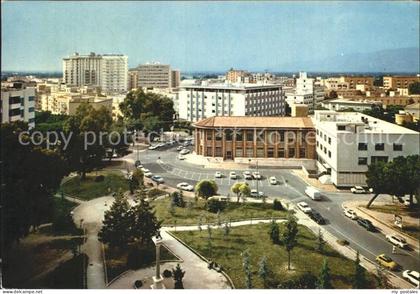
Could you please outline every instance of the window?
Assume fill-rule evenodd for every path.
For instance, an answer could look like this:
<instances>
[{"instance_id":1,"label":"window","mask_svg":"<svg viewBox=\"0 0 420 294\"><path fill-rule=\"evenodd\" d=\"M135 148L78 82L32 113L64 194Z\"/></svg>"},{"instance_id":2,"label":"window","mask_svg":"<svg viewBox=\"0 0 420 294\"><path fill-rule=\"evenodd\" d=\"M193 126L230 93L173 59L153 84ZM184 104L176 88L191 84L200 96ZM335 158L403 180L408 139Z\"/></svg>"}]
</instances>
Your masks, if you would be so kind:
<instances>
[{"instance_id":1,"label":"window","mask_svg":"<svg viewBox=\"0 0 420 294\"><path fill-rule=\"evenodd\" d=\"M264 148L259 147L257 150L257 157L265 157L264 150Z\"/></svg>"},{"instance_id":2,"label":"window","mask_svg":"<svg viewBox=\"0 0 420 294\"><path fill-rule=\"evenodd\" d=\"M242 149L237 147L236 150L236 157L243 157L243 150Z\"/></svg>"},{"instance_id":3,"label":"window","mask_svg":"<svg viewBox=\"0 0 420 294\"><path fill-rule=\"evenodd\" d=\"M246 137L247 141L253 141L254 139L254 131L247 131L246 133Z\"/></svg>"},{"instance_id":4,"label":"window","mask_svg":"<svg viewBox=\"0 0 420 294\"><path fill-rule=\"evenodd\" d=\"M285 157L285 153L284 148L279 148L278 151L278 157L280 158L284 158Z\"/></svg>"},{"instance_id":5,"label":"window","mask_svg":"<svg viewBox=\"0 0 420 294\"><path fill-rule=\"evenodd\" d=\"M216 147L215 150L215 156L217 157L221 157L222 155L222 148L220 147Z\"/></svg>"},{"instance_id":6,"label":"window","mask_svg":"<svg viewBox=\"0 0 420 294\"><path fill-rule=\"evenodd\" d=\"M331 151L328 151L328 157L331 158Z\"/></svg>"},{"instance_id":7,"label":"window","mask_svg":"<svg viewBox=\"0 0 420 294\"><path fill-rule=\"evenodd\" d=\"M274 148L271 147L267 149L267 157L272 158L274 157Z\"/></svg>"},{"instance_id":8,"label":"window","mask_svg":"<svg viewBox=\"0 0 420 294\"><path fill-rule=\"evenodd\" d=\"M216 141L221 141L222 139L222 132L221 131L217 131L215 135L216 137Z\"/></svg>"},{"instance_id":9,"label":"window","mask_svg":"<svg viewBox=\"0 0 420 294\"><path fill-rule=\"evenodd\" d=\"M366 157L359 157L358 160L358 165L367 165L368 158Z\"/></svg>"},{"instance_id":10,"label":"window","mask_svg":"<svg viewBox=\"0 0 420 294\"><path fill-rule=\"evenodd\" d=\"M246 153L247 157L254 157L253 148L247 148L247 155Z\"/></svg>"},{"instance_id":11,"label":"window","mask_svg":"<svg viewBox=\"0 0 420 294\"><path fill-rule=\"evenodd\" d=\"M367 143L359 143L358 146L358 150L367 150L368 148L368 147Z\"/></svg>"},{"instance_id":12,"label":"window","mask_svg":"<svg viewBox=\"0 0 420 294\"><path fill-rule=\"evenodd\" d=\"M233 135L233 134L232 130L225 130L225 140L228 141L232 141Z\"/></svg>"},{"instance_id":13,"label":"window","mask_svg":"<svg viewBox=\"0 0 420 294\"><path fill-rule=\"evenodd\" d=\"M337 126L337 129L340 131L345 131L346 127L345 129L345 126L339 126L341 125Z\"/></svg>"},{"instance_id":14,"label":"window","mask_svg":"<svg viewBox=\"0 0 420 294\"><path fill-rule=\"evenodd\" d=\"M378 151L383 151L384 149L384 143L378 143L376 144L375 145L375 150Z\"/></svg>"},{"instance_id":15,"label":"window","mask_svg":"<svg viewBox=\"0 0 420 294\"><path fill-rule=\"evenodd\" d=\"M295 148L289 148L288 151L288 157L291 158L295 157Z\"/></svg>"},{"instance_id":16,"label":"window","mask_svg":"<svg viewBox=\"0 0 420 294\"><path fill-rule=\"evenodd\" d=\"M393 146L393 150L396 151L401 151L403 150L403 146L402 144L398 144L394 143Z\"/></svg>"},{"instance_id":17,"label":"window","mask_svg":"<svg viewBox=\"0 0 420 294\"><path fill-rule=\"evenodd\" d=\"M328 137L328 144L331 144L331 139L332 138Z\"/></svg>"},{"instance_id":18,"label":"window","mask_svg":"<svg viewBox=\"0 0 420 294\"><path fill-rule=\"evenodd\" d=\"M243 139L243 132L240 130L235 130L236 141L242 141Z\"/></svg>"},{"instance_id":19,"label":"window","mask_svg":"<svg viewBox=\"0 0 420 294\"><path fill-rule=\"evenodd\" d=\"M210 141L212 140L212 131L207 131L206 134L207 140Z\"/></svg>"},{"instance_id":20,"label":"window","mask_svg":"<svg viewBox=\"0 0 420 294\"><path fill-rule=\"evenodd\" d=\"M386 162L384 163L388 162L388 157L386 156L372 156L371 159L371 163L382 162Z\"/></svg>"},{"instance_id":21,"label":"window","mask_svg":"<svg viewBox=\"0 0 420 294\"><path fill-rule=\"evenodd\" d=\"M207 147L206 150L206 156L212 156L212 147Z\"/></svg>"},{"instance_id":22,"label":"window","mask_svg":"<svg viewBox=\"0 0 420 294\"><path fill-rule=\"evenodd\" d=\"M305 148L300 148L299 151L299 157L301 158L305 158L306 156L306 152Z\"/></svg>"}]
</instances>

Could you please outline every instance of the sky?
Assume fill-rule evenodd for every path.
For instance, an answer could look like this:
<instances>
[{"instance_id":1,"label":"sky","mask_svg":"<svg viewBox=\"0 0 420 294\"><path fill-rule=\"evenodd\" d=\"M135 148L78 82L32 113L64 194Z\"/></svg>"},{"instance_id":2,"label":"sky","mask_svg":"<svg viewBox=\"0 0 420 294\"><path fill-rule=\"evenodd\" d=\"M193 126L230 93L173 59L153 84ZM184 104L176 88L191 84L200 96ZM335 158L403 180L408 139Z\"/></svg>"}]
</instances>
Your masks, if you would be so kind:
<instances>
[{"instance_id":1,"label":"sky","mask_svg":"<svg viewBox=\"0 0 420 294\"><path fill-rule=\"evenodd\" d=\"M233 2L145 2L141 1L125 2L100 1L77 2L55 2L51 1L23 2L2 2L1 20L2 24L2 71L61 71L62 58L76 52L81 54L96 53L118 53L127 55L130 68L146 62L157 61L168 64L183 71L224 71L232 67L253 70L288 70L288 66L296 62L384 50L419 46L419 2L413 1L382 2L378 1L298 2Z\"/></svg>"}]
</instances>

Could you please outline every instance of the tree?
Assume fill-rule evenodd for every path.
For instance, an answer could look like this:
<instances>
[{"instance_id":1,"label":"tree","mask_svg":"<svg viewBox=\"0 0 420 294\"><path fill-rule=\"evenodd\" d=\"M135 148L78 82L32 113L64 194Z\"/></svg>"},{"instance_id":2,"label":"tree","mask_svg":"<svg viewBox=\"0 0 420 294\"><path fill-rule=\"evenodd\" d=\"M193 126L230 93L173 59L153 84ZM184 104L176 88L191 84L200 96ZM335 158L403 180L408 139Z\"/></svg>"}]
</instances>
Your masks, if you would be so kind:
<instances>
[{"instance_id":1,"label":"tree","mask_svg":"<svg viewBox=\"0 0 420 294\"><path fill-rule=\"evenodd\" d=\"M279 225L275 222L274 218L271 222L270 227L269 233L270 237L271 241L272 239L273 244L279 244L280 242L280 232Z\"/></svg>"},{"instance_id":2,"label":"tree","mask_svg":"<svg viewBox=\"0 0 420 294\"><path fill-rule=\"evenodd\" d=\"M288 270L290 270L291 252L296 245L297 241L298 227L296 219L292 214L289 214L287 220L285 224L285 228L282 235L282 241L288 254Z\"/></svg>"},{"instance_id":3,"label":"tree","mask_svg":"<svg viewBox=\"0 0 420 294\"><path fill-rule=\"evenodd\" d=\"M266 256L264 256L260 259L259 263L259 267L258 274L259 276L263 281L264 288L267 288L267 282L270 270L269 272L269 270Z\"/></svg>"},{"instance_id":4,"label":"tree","mask_svg":"<svg viewBox=\"0 0 420 294\"><path fill-rule=\"evenodd\" d=\"M82 180L85 179L86 173L95 169L102 165L102 159L106 156L105 148L105 144L102 143L106 141L105 133L109 132L112 122L112 117L109 111L104 106L97 110L91 105L83 102L77 109L75 115L70 117L64 124L64 129L67 135L72 137L69 143L65 150L63 149L66 159L71 169L80 173Z\"/></svg>"},{"instance_id":5,"label":"tree","mask_svg":"<svg viewBox=\"0 0 420 294\"><path fill-rule=\"evenodd\" d=\"M240 198L240 188L243 183L239 182L236 182L236 183L232 185L231 190L235 195L236 193L237 198L237 202L239 202Z\"/></svg>"},{"instance_id":6,"label":"tree","mask_svg":"<svg viewBox=\"0 0 420 294\"><path fill-rule=\"evenodd\" d=\"M251 289L252 287L252 273L250 261L250 255L248 250L246 250L242 253L243 259L243 269L245 273L245 278L246 288Z\"/></svg>"},{"instance_id":7,"label":"tree","mask_svg":"<svg viewBox=\"0 0 420 294\"><path fill-rule=\"evenodd\" d=\"M173 203L177 206L182 208L186 205L184 200L182 191L180 192L176 191L171 194L171 199Z\"/></svg>"},{"instance_id":8,"label":"tree","mask_svg":"<svg viewBox=\"0 0 420 294\"><path fill-rule=\"evenodd\" d=\"M224 227L224 236L227 237L229 235L230 231L230 227L228 222L225 223L223 229Z\"/></svg>"},{"instance_id":9,"label":"tree","mask_svg":"<svg viewBox=\"0 0 420 294\"><path fill-rule=\"evenodd\" d=\"M373 189L374 196L370 199L366 207L369 208L373 202L380 194L389 192L389 183L388 178L386 172L386 163L380 161L371 164L368 168L366 175L366 179L367 185Z\"/></svg>"},{"instance_id":10,"label":"tree","mask_svg":"<svg viewBox=\"0 0 420 294\"><path fill-rule=\"evenodd\" d=\"M160 230L162 221L158 221L152 206L150 206L149 202L144 200L143 197L136 205L132 207L132 211L134 219L131 228L131 233L134 238L140 241L141 245L151 241L151 238L156 235L159 230Z\"/></svg>"},{"instance_id":11,"label":"tree","mask_svg":"<svg viewBox=\"0 0 420 294\"><path fill-rule=\"evenodd\" d=\"M331 99L336 99L338 96L336 91L332 90L331 92L330 90L329 97Z\"/></svg>"},{"instance_id":12,"label":"tree","mask_svg":"<svg viewBox=\"0 0 420 294\"><path fill-rule=\"evenodd\" d=\"M106 211L104 216L103 225L101 229L98 234L99 240L103 243L108 244L112 247L125 247L128 243L132 241L131 226L134 222L134 220L131 208L126 198L122 194L118 194L109 210Z\"/></svg>"},{"instance_id":13,"label":"tree","mask_svg":"<svg viewBox=\"0 0 420 294\"><path fill-rule=\"evenodd\" d=\"M242 197L244 204L245 202L247 197L250 197L251 191L251 190L248 184L247 183L243 183L245 184L241 185L239 189L240 191L241 199Z\"/></svg>"},{"instance_id":14,"label":"tree","mask_svg":"<svg viewBox=\"0 0 420 294\"><path fill-rule=\"evenodd\" d=\"M320 228L319 227L317 239L318 243L318 251L322 253L324 253L324 246L326 242L323 237L323 235Z\"/></svg>"},{"instance_id":15,"label":"tree","mask_svg":"<svg viewBox=\"0 0 420 294\"><path fill-rule=\"evenodd\" d=\"M1 212L2 228L1 241L7 249L13 242L18 241L29 233L31 229L36 229L41 223L46 222L53 213L53 195L59 187L62 179L69 171L61 155L55 150L50 150L37 146L31 144L27 135L22 135L22 141L29 145L24 145L19 142L19 136L23 131L28 131L28 127L27 123L17 121L17 122L1 124L0 129L1 160L0 165L2 180L0 188L1 200Z\"/></svg>"},{"instance_id":16,"label":"tree","mask_svg":"<svg viewBox=\"0 0 420 294\"><path fill-rule=\"evenodd\" d=\"M376 268L376 274L375 276L377 287L375 288L380 289L387 289L391 287L389 280L388 274L386 272L382 267L378 266Z\"/></svg>"},{"instance_id":17,"label":"tree","mask_svg":"<svg viewBox=\"0 0 420 294\"><path fill-rule=\"evenodd\" d=\"M360 264L359 250L358 252L357 250L356 256L355 263L354 261L355 270L353 279L352 284L352 288L355 289L363 289L367 288L368 285L366 277L366 271Z\"/></svg>"},{"instance_id":18,"label":"tree","mask_svg":"<svg viewBox=\"0 0 420 294\"><path fill-rule=\"evenodd\" d=\"M408 89L409 94L411 95L415 95L420 94L420 82L416 82L409 84Z\"/></svg>"},{"instance_id":19,"label":"tree","mask_svg":"<svg viewBox=\"0 0 420 294\"><path fill-rule=\"evenodd\" d=\"M202 180L196 184L195 189L196 192L199 197L202 197L206 199L216 194L217 194L218 188L216 182L212 180Z\"/></svg>"},{"instance_id":20,"label":"tree","mask_svg":"<svg viewBox=\"0 0 420 294\"><path fill-rule=\"evenodd\" d=\"M317 283L317 288L320 289L333 289L331 281L331 277L330 270L328 264L328 262L326 258L324 258L323 264L321 270Z\"/></svg>"},{"instance_id":21,"label":"tree","mask_svg":"<svg viewBox=\"0 0 420 294\"><path fill-rule=\"evenodd\" d=\"M175 282L174 288L177 289L184 289L183 282L183 278L185 274L185 270L184 272L178 263L175 269L172 269L172 275Z\"/></svg>"},{"instance_id":22,"label":"tree","mask_svg":"<svg viewBox=\"0 0 420 294\"><path fill-rule=\"evenodd\" d=\"M135 190L144 185L144 177L143 173L140 169L136 169L132 174L129 180L129 183L130 193L133 194Z\"/></svg>"}]
</instances>

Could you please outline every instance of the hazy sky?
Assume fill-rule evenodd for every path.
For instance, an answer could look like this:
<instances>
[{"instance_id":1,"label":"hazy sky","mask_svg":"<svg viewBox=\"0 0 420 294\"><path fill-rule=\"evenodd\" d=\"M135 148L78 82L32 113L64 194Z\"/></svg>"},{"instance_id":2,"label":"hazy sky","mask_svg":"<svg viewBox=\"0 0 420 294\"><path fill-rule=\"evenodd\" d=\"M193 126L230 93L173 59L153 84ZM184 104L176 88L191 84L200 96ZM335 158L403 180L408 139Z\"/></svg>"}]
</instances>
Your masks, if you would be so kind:
<instances>
[{"instance_id":1,"label":"hazy sky","mask_svg":"<svg viewBox=\"0 0 420 294\"><path fill-rule=\"evenodd\" d=\"M258 70L275 67L299 60L319 59L344 54L371 52L379 50L419 46L419 2L412 1L384 2L374 1L370 3L358 1L352 2L202 2L60 2L43 1L39 2L2 2L2 70L54 70L61 71L61 58L74 52L87 53L122 53L128 55L130 68L148 61L158 61L169 64L184 71L195 70L225 70L231 67Z\"/></svg>"}]
</instances>

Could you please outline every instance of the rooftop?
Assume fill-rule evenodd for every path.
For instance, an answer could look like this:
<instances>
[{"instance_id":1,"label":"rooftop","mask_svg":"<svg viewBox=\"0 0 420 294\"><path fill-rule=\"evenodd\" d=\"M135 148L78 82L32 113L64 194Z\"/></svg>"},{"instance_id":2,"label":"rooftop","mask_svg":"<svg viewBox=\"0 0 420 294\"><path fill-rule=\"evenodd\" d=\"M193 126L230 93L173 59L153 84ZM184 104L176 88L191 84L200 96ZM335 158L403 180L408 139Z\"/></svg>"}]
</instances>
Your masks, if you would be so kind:
<instances>
[{"instance_id":1,"label":"rooftop","mask_svg":"<svg viewBox=\"0 0 420 294\"><path fill-rule=\"evenodd\" d=\"M194 84L184 84L180 86L183 88L187 88L189 89L193 88L204 89L215 89L236 90L261 89L262 88L281 88L281 86L277 84L267 84L245 83L209 83L211 84L203 83L200 84L196 83Z\"/></svg>"},{"instance_id":2,"label":"rooftop","mask_svg":"<svg viewBox=\"0 0 420 294\"><path fill-rule=\"evenodd\" d=\"M365 100L360 100L342 99L333 99L331 100L325 100L321 102L324 103L329 103L346 104L362 104L360 105L367 104L381 104L383 103L379 101Z\"/></svg>"},{"instance_id":3,"label":"rooftop","mask_svg":"<svg viewBox=\"0 0 420 294\"><path fill-rule=\"evenodd\" d=\"M216 116L207 118L197 122L193 125L196 127L203 128L218 128L222 127L233 128L314 128L311 118L307 117L261 117L239 116Z\"/></svg>"}]
</instances>

